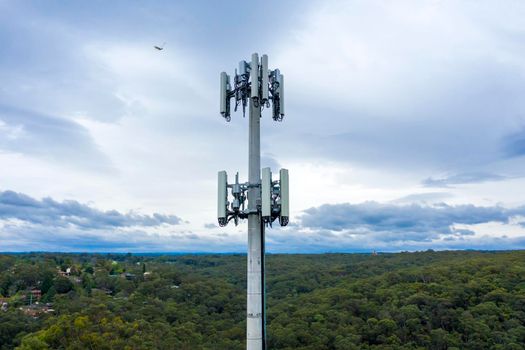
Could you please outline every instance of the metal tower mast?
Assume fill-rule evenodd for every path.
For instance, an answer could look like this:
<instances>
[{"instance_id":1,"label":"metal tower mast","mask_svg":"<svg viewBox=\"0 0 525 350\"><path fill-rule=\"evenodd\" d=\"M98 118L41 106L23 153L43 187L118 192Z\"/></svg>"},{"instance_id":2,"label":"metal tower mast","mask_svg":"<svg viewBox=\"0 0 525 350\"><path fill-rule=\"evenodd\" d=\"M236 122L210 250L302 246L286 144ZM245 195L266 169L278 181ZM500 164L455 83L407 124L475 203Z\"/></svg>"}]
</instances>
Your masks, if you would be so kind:
<instances>
[{"instance_id":1,"label":"metal tower mast","mask_svg":"<svg viewBox=\"0 0 525 350\"><path fill-rule=\"evenodd\" d=\"M264 286L263 280L264 276L264 228L261 223L260 213L257 209L257 204L260 200L261 194L258 187L251 186L248 190L248 242L247 265L247 349L265 349L265 338L264 311L265 307ZM260 184L260 121L261 111L260 106L256 107L254 102L250 98L249 109L249 165L248 178L249 184Z\"/></svg>"},{"instance_id":2,"label":"metal tower mast","mask_svg":"<svg viewBox=\"0 0 525 350\"><path fill-rule=\"evenodd\" d=\"M247 335L246 342L248 350L266 350L265 315L264 259L265 253L265 225L271 226L273 221L278 218L281 226L287 225L289 216L288 181L288 170L280 169L280 181L272 181L270 168L263 168L261 178L260 155L260 128L261 108L265 106L269 108L272 101L274 121L282 121L284 114L284 101L283 78L278 69L272 71L268 69L268 57L264 54L259 62L258 53L254 53L250 64L242 60L239 64L239 72L235 71L234 84L230 86L230 78L225 72L221 72L220 101L220 111L225 120L230 121L230 99L235 98L235 110L242 105L244 115L247 105L249 109L249 167L247 183L239 183L238 173L235 178L235 183L228 184L226 171L220 171L218 175L218 221L220 226L225 226L232 218L237 226L239 219L248 219L247 289ZM228 200L228 189L230 189L233 199L231 204ZM247 200L247 208L244 207Z\"/></svg>"}]
</instances>

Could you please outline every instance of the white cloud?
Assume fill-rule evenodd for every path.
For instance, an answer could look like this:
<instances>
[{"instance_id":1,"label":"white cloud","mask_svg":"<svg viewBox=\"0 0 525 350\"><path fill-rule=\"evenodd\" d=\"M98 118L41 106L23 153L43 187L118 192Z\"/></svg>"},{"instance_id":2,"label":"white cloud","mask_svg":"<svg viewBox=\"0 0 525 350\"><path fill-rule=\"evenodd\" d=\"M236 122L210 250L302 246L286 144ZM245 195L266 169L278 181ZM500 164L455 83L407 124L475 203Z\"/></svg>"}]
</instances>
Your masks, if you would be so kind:
<instances>
[{"instance_id":1,"label":"white cloud","mask_svg":"<svg viewBox=\"0 0 525 350\"><path fill-rule=\"evenodd\" d=\"M338 159L368 167L411 169L429 177L435 173L487 171L502 157L502 140L519 125L523 125L525 102L521 97L525 87L525 66L520 63L525 52L520 35L525 26L517 14L525 15L525 5L516 2L501 6L450 1L428 2L389 2L326 1L316 3L298 28L290 31L280 53L274 58L286 75L289 116L287 122L291 130L286 148L297 142L313 156Z\"/></svg>"},{"instance_id":2,"label":"white cloud","mask_svg":"<svg viewBox=\"0 0 525 350\"><path fill-rule=\"evenodd\" d=\"M471 74L480 75L478 69L485 65L497 64L512 67L524 74L523 65L516 67L511 62L522 62L524 49L516 38L505 36L505 30L522 31L525 27L516 14L525 13L525 6L516 2L511 6L486 6L482 4L448 1L436 1L416 2L410 1L392 2L324 1L314 3L309 14L303 20L303 26L293 31L281 54L276 59L288 77L287 84L293 96L310 97L310 101L321 100L324 105L334 102L343 107L387 117L418 119L422 117L412 113L439 101L440 97L461 88L472 78Z\"/></svg>"},{"instance_id":3,"label":"white cloud","mask_svg":"<svg viewBox=\"0 0 525 350\"><path fill-rule=\"evenodd\" d=\"M9 125L0 119L0 134L3 134L4 137L9 140L15 140L26 135L23 125Z\"/></svg>"}]
</instances>

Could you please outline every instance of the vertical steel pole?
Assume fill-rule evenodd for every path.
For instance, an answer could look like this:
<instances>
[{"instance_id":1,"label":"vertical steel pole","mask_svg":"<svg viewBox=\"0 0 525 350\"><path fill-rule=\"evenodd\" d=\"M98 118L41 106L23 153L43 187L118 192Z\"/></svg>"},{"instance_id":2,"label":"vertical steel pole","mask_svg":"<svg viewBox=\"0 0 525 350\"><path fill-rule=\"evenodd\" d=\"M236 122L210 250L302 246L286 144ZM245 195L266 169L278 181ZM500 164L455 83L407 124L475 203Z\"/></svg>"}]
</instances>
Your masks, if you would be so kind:
<instances>
[{"instance_id":1,"label":"vertical steel pole","mask_svg":"<svg viewBox=\"0 0 525 350\"><path fill-rule=\"evenodd\" d=\"M248 220L248 240L247 271L247 350L262 350L265 348L264 301L264 254L263 250L264 238L264 229L261 220L261 216L257 209L257 205L260 201L260 187L250 187L248 194L248 207L249 211ZM249 105L249 185L261 184L260 173L260 123L261 109L259 104L255 103L250 98Z\"/></svg>"}]
</instances>

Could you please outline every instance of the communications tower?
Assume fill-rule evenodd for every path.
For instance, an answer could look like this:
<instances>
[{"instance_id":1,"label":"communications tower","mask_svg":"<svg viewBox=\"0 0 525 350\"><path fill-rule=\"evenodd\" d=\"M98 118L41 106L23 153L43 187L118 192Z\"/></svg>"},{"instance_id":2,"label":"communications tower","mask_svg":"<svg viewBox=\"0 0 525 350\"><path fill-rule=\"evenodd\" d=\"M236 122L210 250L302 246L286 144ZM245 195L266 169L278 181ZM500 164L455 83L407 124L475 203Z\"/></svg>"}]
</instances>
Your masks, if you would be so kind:
<instances>
[{"instance_id":1,"label":"communications tower","mask_svg":"<svg viewBox=\"0 0 525 350\"><path fill-rule=\"evenodd\" d=\"M239 183L238 172L233 183L228 183L226 171L218 171L218 224L225 227L232 219L237 226L239 219L248 219L247 289L247 350L266 350L265 313L265 228L278 219L281 226L287 226L289 219L289 182L287 169L279 169L279 180L272 180L271 168L263 168L261 177L260 154L260 128L261 108L272 108L272 116L275 121L282 121L284 116L284 78L278 69L268 70L268 55L262 55L260 61L258 54L254 53L251 58L251 62L241 61L232 82L225 72L220 73L220 114L229 122L231 118L231 99L234 99L234 112L241 106L244 116L247 107L249 111L249 151L248 182ZM231 192L231 202L227 199Z\"/></svg>"}]
</instances>

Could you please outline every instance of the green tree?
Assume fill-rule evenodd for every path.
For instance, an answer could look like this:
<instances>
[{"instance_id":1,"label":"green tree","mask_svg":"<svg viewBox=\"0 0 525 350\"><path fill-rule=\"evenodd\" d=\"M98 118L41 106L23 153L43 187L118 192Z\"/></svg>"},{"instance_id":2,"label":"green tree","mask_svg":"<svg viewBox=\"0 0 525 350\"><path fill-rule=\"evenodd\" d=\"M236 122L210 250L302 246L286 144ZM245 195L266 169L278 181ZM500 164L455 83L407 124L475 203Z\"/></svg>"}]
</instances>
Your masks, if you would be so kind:
<instances>
[{"instance_id":1,"label":"green tree","mask_svg":"<svg viewBox=\"0 0 525 350\"><path fill-rule=\"evenodd\" d=\"M65 277L58 277L54 280L53 284L53 288L54 287L57 293L62 294L66 293L72 290L73 289L73 285L69 278Z\"/></svg>"}]
</instances>

